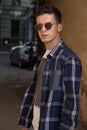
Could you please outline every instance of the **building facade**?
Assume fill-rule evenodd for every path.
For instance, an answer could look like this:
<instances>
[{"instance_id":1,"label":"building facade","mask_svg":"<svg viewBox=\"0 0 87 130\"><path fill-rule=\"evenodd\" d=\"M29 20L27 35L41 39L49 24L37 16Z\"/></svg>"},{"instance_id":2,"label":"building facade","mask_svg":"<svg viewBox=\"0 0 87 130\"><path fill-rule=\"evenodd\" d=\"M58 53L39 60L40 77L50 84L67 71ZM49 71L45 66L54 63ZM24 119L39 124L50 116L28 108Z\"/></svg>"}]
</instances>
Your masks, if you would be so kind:
<instances>
[{"instance_id":1,"label":"building facade","mask_svg":"<svg viewBox=\"0 0 87 130\"><path fill-rule=\"evenodd\" d=\"M32 38L32 23L29 17L29 13L26 15L25 16L26 10L27 10L32 7L33 9L33 5L31 5L31 0L0 0L0 44L4 44L18 42L22 40L23 41L27 40L31 40ZM30 12L31 14L31 11Z\"/></svg>"}]
</instances>

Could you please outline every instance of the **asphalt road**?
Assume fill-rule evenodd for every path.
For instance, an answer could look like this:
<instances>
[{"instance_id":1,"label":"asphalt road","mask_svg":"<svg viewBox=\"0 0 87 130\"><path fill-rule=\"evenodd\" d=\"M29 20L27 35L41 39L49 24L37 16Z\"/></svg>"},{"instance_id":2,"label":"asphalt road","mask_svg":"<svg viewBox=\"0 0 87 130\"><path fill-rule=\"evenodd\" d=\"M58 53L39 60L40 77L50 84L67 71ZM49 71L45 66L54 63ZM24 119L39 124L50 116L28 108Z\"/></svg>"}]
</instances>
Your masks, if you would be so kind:
<instances>
[{"instance_id":1,"label":"asphalt road","mask_svg":"<svg viewBox=\"0 0 87 130\"><path fill-rule=\"evenodd\" d=\"M21 130L21 127L16 126L16 123L18 118L20 107L23 97L24 93L31 81L33 76L33 72L31 71L29 71L25 69L21 69L15 66L11 66L10 64L8 55L0 55L0 130Z\"/></svg>"}]
</instances>

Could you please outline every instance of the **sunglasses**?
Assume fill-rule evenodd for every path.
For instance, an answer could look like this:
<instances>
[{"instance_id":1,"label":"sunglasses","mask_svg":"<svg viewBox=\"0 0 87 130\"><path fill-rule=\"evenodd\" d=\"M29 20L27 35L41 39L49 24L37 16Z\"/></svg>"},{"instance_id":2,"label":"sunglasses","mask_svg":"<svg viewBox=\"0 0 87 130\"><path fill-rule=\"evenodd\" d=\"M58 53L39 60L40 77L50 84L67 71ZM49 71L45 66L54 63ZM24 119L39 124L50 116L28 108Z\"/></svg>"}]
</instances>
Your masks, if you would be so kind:
<instances>
[{"instance_id":1,"label":"sunglasses","mask_svg":"<svg viewBox=\"0 0 87 130\"><path fill-rule=\"evenodd\" d=\"M48 30L50 30L51 29L53 24L56 24L54 23L48 22L44 24L42 24L43 23L36 24L35 27L36 31L41 31L43 27L43 25L45 26L44 27Z\"/></svg>"}]
</instances>

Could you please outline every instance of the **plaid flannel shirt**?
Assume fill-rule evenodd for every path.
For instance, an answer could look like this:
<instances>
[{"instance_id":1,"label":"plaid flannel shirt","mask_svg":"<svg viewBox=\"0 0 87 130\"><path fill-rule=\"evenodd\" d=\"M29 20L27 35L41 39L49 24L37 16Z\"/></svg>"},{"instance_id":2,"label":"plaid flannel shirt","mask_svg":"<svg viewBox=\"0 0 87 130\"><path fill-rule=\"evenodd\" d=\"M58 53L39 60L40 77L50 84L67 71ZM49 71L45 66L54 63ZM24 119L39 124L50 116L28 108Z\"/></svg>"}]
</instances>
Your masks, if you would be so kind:
<instances>
[{"instance_id":1,"label":"plaid flannel shirt","mask_svg":"<svg viewBox=\"0 0 87 130\"><path fill-rule=\"evenodd\" d=\"M80 107L79 96L80 83L81 77L82 67L81 62L80 60L72 50L66 46L63 40L59 46L58 45L48 54L47 59L46 65L45 65L42 77L41 99L40 106L40 119L39 126L38 130L75 130L78 122L78 116ZM28 128L31 126L33 117L33 111L34 99L35 87L37 76L37 70L34 77L34 78L31 84L26 91L25 95L24 96L23 102L21 106L20 115L17 123L18 125L22 125Z\"/></svg>"}]
</instances>

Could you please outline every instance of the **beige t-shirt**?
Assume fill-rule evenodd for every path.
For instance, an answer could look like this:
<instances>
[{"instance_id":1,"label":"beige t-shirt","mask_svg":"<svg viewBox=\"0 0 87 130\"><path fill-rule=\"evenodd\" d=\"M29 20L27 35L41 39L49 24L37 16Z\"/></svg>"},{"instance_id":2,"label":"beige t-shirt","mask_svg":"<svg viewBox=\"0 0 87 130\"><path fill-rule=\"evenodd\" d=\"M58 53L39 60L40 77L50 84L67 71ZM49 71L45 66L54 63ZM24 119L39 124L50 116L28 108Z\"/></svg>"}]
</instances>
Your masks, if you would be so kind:
<instances>
[{"instance_id":1,"label":"beige t-shirt","mask_svg":"<svg viewBox=\"0 0 87 130\"><path fill-rule=\"evenodd\" d=\"M42 59L44 60L40 63L39 70L38 71L40 71L38 72L38 77L41 77L37 79L37 87L36 88L38 88L37 92L36 92L35 100L40 100L40 99L38 99L38 98L40 98L39 92L41 91L39 90L41 87L40 85L42 82L41 78L42 78L41 76L42 76L42 71L43 71L43 68L48 54L49 54L50 51L52 50L46 50L45 54L44 54ZM33 114L34 114L33 121L32 121L32 124L34 128L34 130L38 130L38 127L39 127L39 119L40 119L40 104L38 103L38 101L37 101L34 104ZM39 86L39 87L38 87ZM37 99L36 98L37 98Z\"/></svg>"},{"instance_id":2,"label":"beige t-shirt","mask_svg":"<svg viewBox=\"0 0 87 130\"><path fill-rule=\"evenodd\" d=\"M32 123L34 130L38 130L39 124L40 112L40 108L38 106L34 105L34 107L33 111L34 115Z\"/></svg>"}]
</instances>

